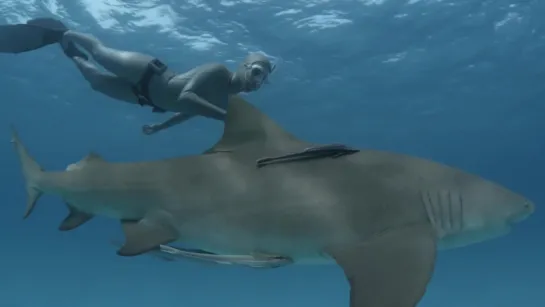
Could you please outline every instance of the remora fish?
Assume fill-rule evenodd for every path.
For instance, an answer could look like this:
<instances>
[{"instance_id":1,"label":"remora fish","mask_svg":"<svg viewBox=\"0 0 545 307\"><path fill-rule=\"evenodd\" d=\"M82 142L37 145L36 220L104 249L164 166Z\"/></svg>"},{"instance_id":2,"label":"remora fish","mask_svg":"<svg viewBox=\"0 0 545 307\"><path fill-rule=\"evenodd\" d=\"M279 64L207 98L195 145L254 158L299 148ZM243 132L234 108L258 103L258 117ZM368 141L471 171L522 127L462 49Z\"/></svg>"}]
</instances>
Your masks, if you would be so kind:
<instances>
[{"instance_id":1,"label":"remora fish","mask_svg":"<svg viewBox=\"0 0 545 307\"><path fill-rule=\"evenodd\" d=\"M424 293L434 270L438 241L450 248L465 245L506 234L512 224L522 221L534 211L533 202L499 185L454 168L427 160L395 153L371 150L360 150L344 156L318 156L289 163L277 163L258 168L257 159L302 152L311 145L298 139L281 128L276 123L240 97L235 96L230 101L223 135L219 142L204 154L140 163L110 163L93 154L83 159L75 171L45 172L29 155L14 132L13 141L22 165L28 197L25 217L31 213L39 196L43 193L55 194L67 200L71 209L68 219L83 223L93 216L102 215L121 220L126 242L118 251L119 255L134 256L175 241L221 254L249 254L258 251L287 256L298 262L335 262L343 268L351 287L350 302L351 307L415 307Z\"/></svg>"},{"instance_id":2,"label":"remora fish","mask_svg":"<svg viewBox=\"0 0 545 307\"><path fill-rule=\"evenodd\" d=\"M265 268L277 268L292 264L293 260L287 257L261 254L245 255L225 255L213 253L198 249L192 249L177 247L166 245L160 245L157 247L146 253L150 255L166 261L187 260L194 260L205 263L211 264L234 265L260 269ZM113 240L112 244L120 248L123 244Z\"/></svg>"}]
</instances>

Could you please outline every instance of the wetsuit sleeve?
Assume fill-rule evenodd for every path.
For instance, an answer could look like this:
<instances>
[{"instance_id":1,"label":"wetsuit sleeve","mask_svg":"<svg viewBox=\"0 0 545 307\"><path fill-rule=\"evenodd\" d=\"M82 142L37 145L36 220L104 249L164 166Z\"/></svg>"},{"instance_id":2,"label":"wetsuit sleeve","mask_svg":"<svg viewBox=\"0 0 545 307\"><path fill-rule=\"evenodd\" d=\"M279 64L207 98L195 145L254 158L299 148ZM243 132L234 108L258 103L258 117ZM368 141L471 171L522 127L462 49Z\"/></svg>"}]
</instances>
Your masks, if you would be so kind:
<instances>
[{"instance_id":1,"label":"wetsuit sleeve","mask_svg":"<svg viewBox=\"0 0 545 307\"><path fill-rule=\"evenodd\" d=\"M186 105L189 113L219 120L224 120L227 111L211 103L199 95L203 91L209 90L210 87L216 82L222 79L225 72L216 67L212 67L195 74L195 75L188 83L178 98L178 101ZM224 89L216 89L220 91ZM221 82L217 83L221 85Z\"/></svg>"}]
</instances>

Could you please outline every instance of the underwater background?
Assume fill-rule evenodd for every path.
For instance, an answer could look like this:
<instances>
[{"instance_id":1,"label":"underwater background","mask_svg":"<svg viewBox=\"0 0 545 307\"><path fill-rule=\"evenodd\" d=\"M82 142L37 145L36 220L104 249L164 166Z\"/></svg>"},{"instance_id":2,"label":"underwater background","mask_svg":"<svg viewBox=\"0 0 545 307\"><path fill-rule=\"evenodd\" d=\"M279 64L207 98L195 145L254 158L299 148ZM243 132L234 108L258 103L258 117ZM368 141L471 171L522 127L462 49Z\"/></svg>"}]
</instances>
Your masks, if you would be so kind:
<instances>
[{"instance_id":1,"label":"underwater background","mask_svg":"<svg viewBox=\"0 0 545 307\"><path fill-rule=\"evenodd\" d=\"M455 166L501 183L536 202L536 213L505 237L466 247L439 253L434 276L420 307L545 307L545 192L545 2L536 0L432 0L292 0L129 0L0 0L1 23L15 23L46 16L60 18L73 29L94 34L110 47L144 52L158 57L179 73L206 62L222 62L233 68L250 51L262 51L274 58L278 66L267 87L245 97L298 137L320 143L342 143L358 147L389 150L429 158ZM58 46L54 45L32 52L18 55L0 54L0 158L1 181L0 246L0 307L54 307L173 306L214 307L233 306L288 307L311 306L316 307L349 306L348 285L340 267L289 266L272 270L255 270L228 266L199 264L189 261L165 262L146 256L127 258L117 256L111 239L122 238L117 221L99 218L74 231L63 233L56 230L67 211L59 198L43 196L32 216L22 221L26 197L19 165L9 139L9 124L15 124L34 158L48 170L60 170L94 150L110 161L139 161L199 153L213 144L222 133L222 123L200 118L148 137L141 133L141 125L164 120L168 115L152 114L150 109L118 102L92 91Z\"/></svg>"}]
</instances>

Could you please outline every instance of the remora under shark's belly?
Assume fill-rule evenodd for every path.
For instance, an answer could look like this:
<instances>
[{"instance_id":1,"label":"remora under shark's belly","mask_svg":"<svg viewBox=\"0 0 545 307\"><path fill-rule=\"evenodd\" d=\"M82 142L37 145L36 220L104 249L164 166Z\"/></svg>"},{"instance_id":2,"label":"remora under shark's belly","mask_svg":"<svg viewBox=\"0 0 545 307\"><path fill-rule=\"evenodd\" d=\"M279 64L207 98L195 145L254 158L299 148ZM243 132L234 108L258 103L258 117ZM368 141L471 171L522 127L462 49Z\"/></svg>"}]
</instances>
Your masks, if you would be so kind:
<instances>
[{"instance_id":1,"label":"remora under shark's belly","mask_svg":"<svg viewBox=\"0 0 545 307\"><path fill-rule=\"evenodd\" d=\"M251 236L237 235L230 235L226 233L203 236L201 240L180 240L185 245L195 247L219 254L262 254L287 256L293 259L297 264L314 265L321 265L334 263L334 260L322 251L322 247L310 241L300 240L294 240L275 238L252 238Z\"/></svg>"},{"instance_id":2,"label":"remora under shark's belly","mask_svg":"<svg viewBox=\"0 0 545 307\"><path fill-rule=\"evenodd\" d=\"M314 233L295 233L283 234L273 230L269 229L258 231L243 227L239 227L238 223L229 224L219 221L200 222L188 225L179 229L182 236L180 242L187 246L203 249L212 252L220 254L259 254L280 255L290 257L300 264L324 264L332 262L331 258L323 252L325 246L335 240L332 236L328 236L318 232Z\"/></svg>"}]
</instances>

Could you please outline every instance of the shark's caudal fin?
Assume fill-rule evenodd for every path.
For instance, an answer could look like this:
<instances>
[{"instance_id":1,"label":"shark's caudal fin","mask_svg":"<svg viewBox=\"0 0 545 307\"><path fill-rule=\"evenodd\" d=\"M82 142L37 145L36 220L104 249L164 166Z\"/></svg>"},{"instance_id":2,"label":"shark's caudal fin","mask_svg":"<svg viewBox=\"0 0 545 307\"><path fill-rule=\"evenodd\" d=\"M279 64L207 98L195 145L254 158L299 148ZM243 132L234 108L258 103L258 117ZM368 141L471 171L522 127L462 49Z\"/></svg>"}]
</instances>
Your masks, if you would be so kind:
<instances>
[{"instance_id":1,"label":"shark's caudal fin","mask_svg":"<svg viewBox=\"0 0 545 307\"><path fill-rule=\"evenodd\" d=\"M249 143L264 142L271 142L277 147L285 147L282 145L296 145L304 143L296 137L285 130L257 108L238 95L233 95L230 98L227 110L227 114L224 125L224 131L220 140L210 149L205 152L206 153L233 151L241 146Z\"/></svg>"},{"instance_id":2,"label":"shark's caudal fin","mask_svg":"<svg viewBox=\"0 0 545 307\"><path fill-rule=\"evenodd\" d=\"M37 185L38 178L43 174L43 170L40 165L35 162L19 139L17 132L13 126L12 128L12 134L11 143L13 143L21 163L23 174L26 181L27 203L24 218L27 218L32 212L34 208L37 201L42 194Z\"/></svg>"}]
</instances>

